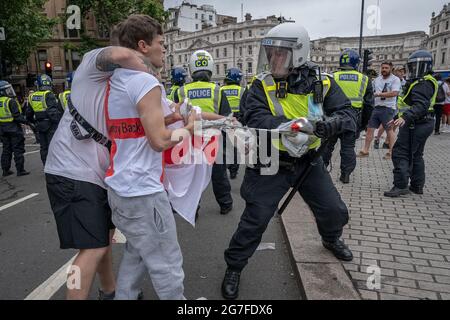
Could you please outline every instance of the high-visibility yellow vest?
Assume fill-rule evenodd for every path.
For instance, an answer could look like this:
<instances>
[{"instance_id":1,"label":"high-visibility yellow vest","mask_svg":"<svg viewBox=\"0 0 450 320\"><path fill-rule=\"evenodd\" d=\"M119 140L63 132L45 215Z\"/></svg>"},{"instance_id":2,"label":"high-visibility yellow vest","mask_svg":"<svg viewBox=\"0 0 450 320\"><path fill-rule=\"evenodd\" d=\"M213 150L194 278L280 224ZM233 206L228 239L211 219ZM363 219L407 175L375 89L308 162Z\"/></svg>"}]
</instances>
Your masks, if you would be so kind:
<instances>
[{"instance_id":1,"label":"high-visibility yellow vest","mask_svg":"<svg viewBox=\"0 0 450 320\"><path fill-rule=\"evenodd\" d=\"M59 100L61 103L63 108L66 109L68 105L68 100L70 96L71 90L67 90L59 94Z\"/></svg>"},{"instance_id":2,"label":"high-visibility yellow vest","mask_svg":"<svg viewBox=\"0 0 450 320\"><path fill-rule=\"evenodd\" d=\"M167 94L167 98L172 101L174 101L175 97L175 94L176 90L180 88L181 87L177 85L173 85L170 90L171 90L169 94L168 96Z\"/></svg>"},{"instance_id":3,"label":"high-visibility yellow vest","mask_svg":"<svg viewBox=\"0 0 450 320\"><path fill-rule=\"evenodd\" d=\"M319 106L313 102L313 92L306 94L298 94L288 93L285 98L276 98L276 92L277 86L271 74L269 73L262 73L257 78L262 83L270 109L273 115L278 116L285 116L286 118L291 120L303 117L311 119ZM331 83L327 76L322 76L323 90L323 97L325 97L329 90ZM314 136L310 140L309 149L314 149L320 146L321 142L319 138ZM279 139L272 139L272 144L281 151L286 151L286 148L284 147Z\"/></svg>"},{"instance_id":4,"label":"high-visibility yellow vest","mask_svg":"<svg viewBox=\"0 0 450 320\"><path fill-rule=\"evenodd\" d=\"M182 102L186 98L188 98L191 104L195 106L199 106L203 112L210 112L214 113L219 114L219 107L220 87L213 83L200 81L192 82L181 87L178 92Z\"/></svg>"},{"instance_id":5,"label":"high-visibility yellow vest","mask_svg":"<svg viewBox=\"0 0 450 320\"><path fill-rule=\"evenodd\" d=\"M42 112L43 112L47 110L46 99L47 94L51 92L52 91L48 90L46 91L38 91L29 96L29 103L31 107L35 113Z\"/></svg>"},{"instance_id":6,"label":"high-visibility yellow vest","mask_svg":"<svg viewBox=\"0 0 450 320\"><path fill-rule=\"evenodd\" d=\"M412 91L412 90L416 85L422 81L431 81L435 87L435 91L433 95L430 100L430 105L428 111L431 112L434 110L433 107L435 105L436 99L438 92L439 85L437 81L434 77L430 75L427 75L422 78L417 80L410 85L406 93L406 94L403 95L399 97L397 103L399 111L399 116L400 116L407 110L411 108L411 106L410 106L405 102L408 96Z\"/></svg>"},{"instance_id":7,"label":"high-visibility yellow vest","mask_svg":"<svg viewBox=\"0 0 450 320\"><path fill-rule=\"evenodd\" d=\"M241 86L232 84L234 85L227 85L220 87L219 104L220 106L220 100L222 96L222 92L224 92L226 96L231 109L233 113L235 113L239 112L239 107L243 92L244 91Z\"/></svg>"},{"instance_id":8,"label":"high-visibility yellow vest","mask_svg":"<svg viewBox=\"0 0 450 320\"><path fill-rule=\"evenodd\" d=\"M12 115L9 107L9 103L11 99L12 98L6 97L0 97L0 123L9 123L14 121L14 119Z\"/></svg>"},{"instance_id":9,"label":"high-visibility yellow vest","mask_svg":"<svg viewBox=\"0 0 450 320\"><path fill-rule=\"evenodd\" d=\"M353 107L358 109L362 108L364 95L365 95L369 80L369 78L355 70L349 70L347 71L338 71L333 74L334 79L343 91L346 96L350 100Z\"/></svg>"}]
</instances>

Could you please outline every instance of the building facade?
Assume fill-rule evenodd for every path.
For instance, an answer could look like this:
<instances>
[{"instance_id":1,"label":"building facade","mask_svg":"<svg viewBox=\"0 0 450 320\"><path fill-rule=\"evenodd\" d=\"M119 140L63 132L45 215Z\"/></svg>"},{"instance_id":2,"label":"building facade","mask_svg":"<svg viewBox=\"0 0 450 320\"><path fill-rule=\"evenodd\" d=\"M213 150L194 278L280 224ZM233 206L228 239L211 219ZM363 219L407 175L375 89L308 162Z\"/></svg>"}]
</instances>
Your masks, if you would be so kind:
<instances>
[{"instance_id":1,"label":"building facade","mask_svg":"<svg viewBox=\"0 0 450 320\"><path fill-rule=\"evenodd\" d=\"M370 68L374 70L378 73L383 60L389 60L396 66L404 66L410 54L415 51L421 49L426 49L428 39L428 35L422 31L415 31L406 33L390 35L370 36L363 38L363 49L371 49L374 60ZM311 41L311 60L321 66L324 72L330 73L339 69L339 59L341 52L345 49L353 49L359 52L359 37L329 37Z\"/></svg>"},{"instance_id":2,"label":"building facade","mask_svg":"<svg viewBox=\"0 0 450 320\"><path fill-rule=\"evenodd\" d=\"M432 53L434 60L434 70L443 70L450 69L450 25L450 3L445 5L437 16L433 11L430 24L430 35L428 43L428 50Z\"/></svg>"},{"instance_id":3,"label":"building facade","mask_svg":"<svg viewBox=\"0 0 450 320\"><path fill-rule=\"evenodd\" d=\"M252 20L251 15L247 14L245 21L238 23L230 23L211 28L207 28L197 32L184 32L178 29L167 29L165 33L165 40L167 45L166 64L167 69L163 70L163 76L166 80L170 78L170 69L175 66L180 66L188 70L189 59L192 53L200 49L208 50L213 57L215 64L212 80L218 82L223 81L227 70L232 67L236 67L243 71L244 76L247 82L255 75L260 47L261 40L268 31L280 22L276 16L271 16L264 19L258 19Z\"/></svg>"},{"instance_id":4,"label":"building facade","mask_svg":"<svg viewBox=\"0 0 450 320\"><path fill-rule=\"evenodd\" d=\"M188 32L194 32L213 27L217 27L216 16L216 12L213 6L207 5L198 6L187 2L183 2L179 7L173 8L168 9L169 16L166 24L168 30L173 28L177 28L181 31Z\"/></svg>"}]
</instances>

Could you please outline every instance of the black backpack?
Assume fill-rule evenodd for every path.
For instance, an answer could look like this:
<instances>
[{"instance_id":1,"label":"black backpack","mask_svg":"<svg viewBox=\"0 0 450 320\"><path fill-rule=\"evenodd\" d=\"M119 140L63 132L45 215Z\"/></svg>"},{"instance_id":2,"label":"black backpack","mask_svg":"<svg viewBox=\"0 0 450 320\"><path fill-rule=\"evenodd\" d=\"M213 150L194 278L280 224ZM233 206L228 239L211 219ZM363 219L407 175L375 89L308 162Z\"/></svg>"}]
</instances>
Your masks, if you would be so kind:
<instances>
[{"instance_id":1,"label":"black backpack","mask_svg":"<svg viewBox=\"0 0 450 320\"><path fill-rule=\"evenodd\" d=\"M436 98L436 104L442 104L444 103L446 98L446 94L443 87L443 83L441 84L440 84L438 88L438 92Z\"/></svg>"}]
</instances>

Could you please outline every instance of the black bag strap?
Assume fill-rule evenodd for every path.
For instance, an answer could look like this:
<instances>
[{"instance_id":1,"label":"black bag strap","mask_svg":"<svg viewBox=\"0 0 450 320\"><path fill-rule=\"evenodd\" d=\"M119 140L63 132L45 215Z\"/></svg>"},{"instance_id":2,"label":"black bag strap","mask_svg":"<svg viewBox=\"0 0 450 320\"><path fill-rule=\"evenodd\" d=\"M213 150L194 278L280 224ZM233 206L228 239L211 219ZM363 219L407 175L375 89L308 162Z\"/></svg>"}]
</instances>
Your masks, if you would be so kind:
<instances>
[{"instance_id":1,"label":"black bag strap","mask_svg":"<svg viewBox=\"0 0 450 320\"><path fill-rule=\"evenodd\" d=\"M82 117L78 112L71 101L71 96L68 100L68 105L69 111L73 118L70 126L72 133L77 140L85 140L91 138L98 143L106 147L110 152L111 148L111 142L109 139L99 132ZM79 129L78 124L85 130L89 133L83 135Z\"/></svg>"}]
</instances>

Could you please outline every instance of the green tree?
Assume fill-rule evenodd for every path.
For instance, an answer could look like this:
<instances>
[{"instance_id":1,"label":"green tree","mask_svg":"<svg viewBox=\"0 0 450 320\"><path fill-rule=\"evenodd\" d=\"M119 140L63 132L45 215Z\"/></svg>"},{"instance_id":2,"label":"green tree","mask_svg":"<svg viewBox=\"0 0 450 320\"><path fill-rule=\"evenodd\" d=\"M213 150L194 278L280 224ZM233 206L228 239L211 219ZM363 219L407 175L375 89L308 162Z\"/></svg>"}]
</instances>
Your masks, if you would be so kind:
<instances>
[{"instance_id":1,"label":"green tree","mask_svg":"<svg viewBox=\"0 0 450 320\"><path fill-rule=\"evenodd\" d=\"M127 18L128 15L137 13L142 14L146 14L162 22L166 19L167 15L160 1L156 0L72 0L68 3L80 6L80 8L82 17L86 17L91 11L96 19L98 26L111 31L114 26L119 22ZM81 43L78 51L82 54L94 48L102 46L86 32L82 22L81 37Z\"/></svg>"},{"instance_id":2,"label":"green tree","mask_svg":"<svg viewBox=\"0 0 450 320\"><path fill-rule=\"evenodd\" d=\"M17 65L25 64L29 56L35 49L38 43L43 40L51 38L52 32L52 28L57 22L57 20L48 18L42 13L45 0L15 0L13 1L2 1L0 12L0 26L5 27L6 41L0 41L0 48L3 59Z\"/></svg>"}]
</instances>

